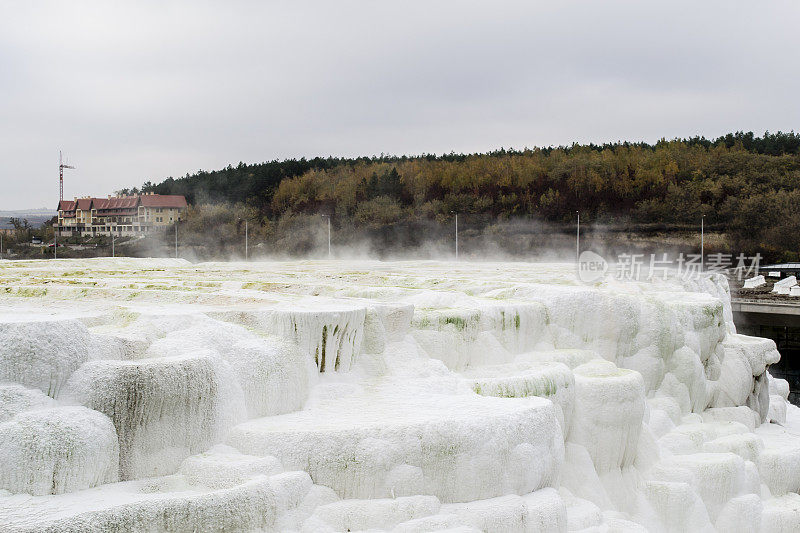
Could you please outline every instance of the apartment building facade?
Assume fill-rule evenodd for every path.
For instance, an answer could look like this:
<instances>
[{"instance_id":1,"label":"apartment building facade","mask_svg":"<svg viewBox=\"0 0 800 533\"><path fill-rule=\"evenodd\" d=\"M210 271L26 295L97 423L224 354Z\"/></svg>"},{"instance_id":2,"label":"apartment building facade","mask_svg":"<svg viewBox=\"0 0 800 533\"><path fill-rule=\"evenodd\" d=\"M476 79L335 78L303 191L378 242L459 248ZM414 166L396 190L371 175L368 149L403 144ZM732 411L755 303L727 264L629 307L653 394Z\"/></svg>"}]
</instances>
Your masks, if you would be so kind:
<instances>
[{"instance_id":1,"label":"apartment building facade","mask_svg":"<svg viewBox=\"0 0 800 533\"><path fill-rule=\"evenodd\" d=\"M147 193L139 195L101 198L86 197L60 201L58 207L58 222L55 228L59 236L86 236L107 235L128 236L145 234L157 231L162 231L178 222L188 207L184 196L176 195L162 195Z\"/></svg>"}]
</instances>

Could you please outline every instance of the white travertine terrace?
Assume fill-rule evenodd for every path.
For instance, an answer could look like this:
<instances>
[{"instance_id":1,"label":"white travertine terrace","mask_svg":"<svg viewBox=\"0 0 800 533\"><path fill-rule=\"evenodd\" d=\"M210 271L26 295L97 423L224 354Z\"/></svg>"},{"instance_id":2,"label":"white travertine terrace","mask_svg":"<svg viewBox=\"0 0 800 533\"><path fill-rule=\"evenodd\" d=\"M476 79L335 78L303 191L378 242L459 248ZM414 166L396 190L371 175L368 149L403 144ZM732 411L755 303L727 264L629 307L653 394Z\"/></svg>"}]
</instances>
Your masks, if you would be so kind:
<instances>
[{"instance_id":1,"label":"white travertine terrace","mask_svg":"<svg viewBox=\"0 0 800 533\"><path fill-rule=\"evenodd\" d=\"M571 264L323 261L195 264L169 259L90 259L0 262L0 531L588 531L798 531L800 520L800 409L788 404L789 384L768 374L780 357L772 341L736 334L726 279L714 274L695 281L579 282Z\"/></svg>"}]
</instances>

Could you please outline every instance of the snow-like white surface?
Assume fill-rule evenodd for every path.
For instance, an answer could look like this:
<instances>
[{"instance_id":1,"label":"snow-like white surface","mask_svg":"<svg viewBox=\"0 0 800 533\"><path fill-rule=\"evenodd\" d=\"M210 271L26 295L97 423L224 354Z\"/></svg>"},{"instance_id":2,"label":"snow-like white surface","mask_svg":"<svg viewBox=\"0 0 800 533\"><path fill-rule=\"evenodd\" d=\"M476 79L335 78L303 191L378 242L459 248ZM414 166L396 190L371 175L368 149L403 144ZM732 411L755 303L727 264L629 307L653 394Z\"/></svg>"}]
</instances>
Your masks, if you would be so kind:
<instances>
[{"instance_id":1,"label":"snow-like white surface","mask_svg":"<svg viewBox=\"0 0 800 533\"><path fill-rule=\"evenodd\" d=\"M0 426L0 487L15 493L25 492L37 495L56 494L75 491L118 480L119 446L114 428L110 420L101 413L81 407L57 407L23 412Z\"/></svg>"},{"instance_id":2,"label":"snow-like white surface","mask_svg":"<svg viewBox=\"0 0 800 533\"><path fill-rule=\"evenodd\" d=\"M174 473L184 458L207 449L213 444L221 442L228 429L245 417L242 394L231 371L223 362L201 354L194 356L174 356L128 361L99 360L88 362L73 374L61 398L67 403L78 403L106 414L113 421L120 444L119 471L123 480Z\"/></svg>"},{"instance_id":3,"label":"snow-like white surface","mask_svg":"<svg viewBox=\"0 0 800 533\"><path fill-rule=\"evenodd\" d=\"M776 282L773 287L773 292L780 294L789 294L791 288L797 285L797 280L795 276L789 276Z\"/></svg>"},{"instance_id":4,"label":"snow-like white surface","mask_svg":"<svg viewBox=\"0 0 800 533\"><path fill-rule=\"evenodd\" d=\"M553 404L537 398L506 401L495 398L484 398L470 393L428 395L395 393L391 396L355 393L346 397L295 413L249 421L231 430L227 443L248 454L277 456L287 468L307 470L316 482L331 487L344 498L376 498L413 494L432 494L447 502L471 501L512 493L523 494L554 483L562 461L562 441Z\"/></svg>"},{"instance_id":5,"label":"snow-like white surface","mask_svg":"<svg viewBox=\"0 0 800 533\"><path fill-rule=\"evenodd\" d=\"M736 334L726 280L715 274L696 280L580 283L571 265L508 263L371 262L193 263L175 260L97 259L0 262L0 453L0 528L4 531L202 531L797 531L800 523L800 410L788 404L789 385L766 371L780 357L772 341Z\"/></svg>"},{"instance_id":6,"label":"snow-like white surface","mask_svg":"<svg viewBox=\"0 0 800 533\"><path fill-rule=\"evenodd\" d=\"M0 380L15 382L30 387L38 388L49 396L54 397L59 393L67 378L89 358L91 342L90 335L86 327L76 319L48 320L33 315L29 321L23 321L22 317L0 322Z\"/></svg>"},{"instance_id":7,"label":"snow-like white surface","mask_svg":"<svg viewBox=\"0 0 800 533\"><path fill-rule=\"evenodd\" d=\"M748 279L744 280L743 287L746 288L757 288L762 286L766 284L765 276L759 275Z\"/></svg>"},{"instance_id":8,"label":"snow-like white surface","mask_svg":"<svg viewBox=\"0 0 800 533\"><path fill-rule=\"evenodd\" d=\"M20 385L12 383L0 384L0 422L4 422L12 418L19 413L30 410L58 406L57 402L37 389L30 389Z\"/></svg>"}]
</instances>

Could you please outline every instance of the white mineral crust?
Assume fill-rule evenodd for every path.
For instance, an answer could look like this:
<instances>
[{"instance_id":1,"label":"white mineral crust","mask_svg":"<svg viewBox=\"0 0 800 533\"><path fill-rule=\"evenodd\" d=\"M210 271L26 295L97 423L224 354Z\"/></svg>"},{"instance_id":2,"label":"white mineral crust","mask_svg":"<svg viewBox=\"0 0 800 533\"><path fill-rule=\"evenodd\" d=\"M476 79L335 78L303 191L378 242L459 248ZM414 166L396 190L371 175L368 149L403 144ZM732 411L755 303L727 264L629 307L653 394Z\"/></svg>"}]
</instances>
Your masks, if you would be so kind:
<instances>
[{"instance_id":1,"label":"white mineral crust","mask_svg":"<svg viewBox=\"0 0 800 533\"><path fill-rule=\"evenodd\" d=\"M0 451L0 531L396 531L704 531L798 531L800 521L800 410L788 403L789 384L768 374L780 356L773 341L736 334L726 279L713 273L699 279L580 283L571 264L332 261L201 263L164 259L87 259L0 262ZM792 278L775 284L784 291L797 282Z\"/></svg>"}]
</instances>

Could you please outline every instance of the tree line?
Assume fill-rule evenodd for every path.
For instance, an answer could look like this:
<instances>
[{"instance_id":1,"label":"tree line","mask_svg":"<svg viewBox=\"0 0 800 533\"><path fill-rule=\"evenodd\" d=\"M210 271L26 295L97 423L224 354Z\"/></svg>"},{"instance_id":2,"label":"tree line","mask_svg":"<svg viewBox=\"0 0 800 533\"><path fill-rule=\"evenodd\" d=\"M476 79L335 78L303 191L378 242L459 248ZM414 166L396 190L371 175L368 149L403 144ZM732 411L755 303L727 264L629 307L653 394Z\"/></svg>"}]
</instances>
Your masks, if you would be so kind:
<instances>
[{"instance_id":1,"label":"tree line","mask_svg":"<svg viewBox=\"0 0 800 533\"><path fill-rule=\"evenodd\" d=\"M193 207L193 216L202 218L204 206L215 206L212 219L226 218L237 224L241 217L223 214L224 206L245 212L265 239L279 238L280 229L292 227L292 221L320 213L331 214L335 224L367 229L428 221L445 222L457 212L488 223L526 217L558 224L573 220L577 210L587 223L638 226L657 225L677 229L695 227L703 214L707 225L726 234L730 249L752 253L759 252L775 260L796 259L800 246L800 134L777 132L757 136L750 132L735 132L712 140L700 137L644 143L623 142L522 149L503 149L481 154L459 154L298 159L232 166L216 171L201 171L175 179L170 177L157 184L147 181L141 188L142 192L185 195Z\"/></svg>"}]
</instances>

